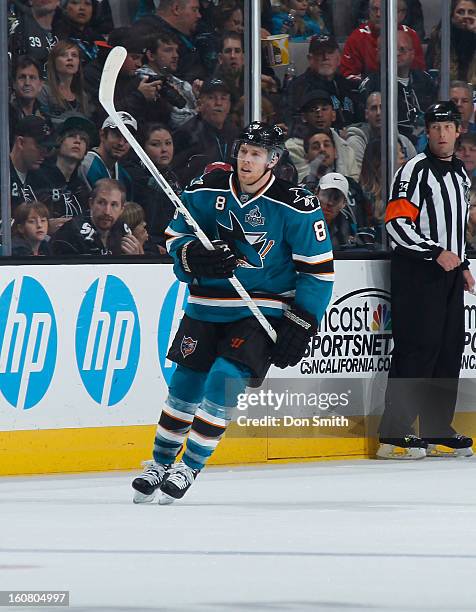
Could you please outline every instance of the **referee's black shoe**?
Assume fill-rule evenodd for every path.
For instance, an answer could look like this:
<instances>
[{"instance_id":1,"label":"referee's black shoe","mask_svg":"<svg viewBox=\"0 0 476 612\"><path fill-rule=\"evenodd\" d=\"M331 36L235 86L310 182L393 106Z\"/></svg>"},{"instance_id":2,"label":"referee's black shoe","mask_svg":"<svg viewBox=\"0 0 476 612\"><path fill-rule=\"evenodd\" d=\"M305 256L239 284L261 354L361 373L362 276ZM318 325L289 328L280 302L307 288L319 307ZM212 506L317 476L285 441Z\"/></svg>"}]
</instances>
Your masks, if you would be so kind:
<instances>
[{"instance_id":1,"label":"referee's black shoe","mask_svg":"<svg viewBox=\"0 0 476 612\"><path fill-rule=\"evenodd\" d=\"M461 434L454 434L453 436L441 437L423 438L428 444L427 456L432 457L470 457L474 454L472 448L473 443L473 439Z\"/></svg>"},{"instance_id":2,"label":"referee's black shoe","mask_svg":"<svg viewBox=\"0 0 476 612\"><path fill-rule=\"evenodd\" d=\"M377 458L384 459L413 460L426 458L426 451L428 447L428 443L424 440L414 435L411 434L400 438L387 438L381 437L379 441L380 445L376 454Z\"/></svg>"}]
</instances>

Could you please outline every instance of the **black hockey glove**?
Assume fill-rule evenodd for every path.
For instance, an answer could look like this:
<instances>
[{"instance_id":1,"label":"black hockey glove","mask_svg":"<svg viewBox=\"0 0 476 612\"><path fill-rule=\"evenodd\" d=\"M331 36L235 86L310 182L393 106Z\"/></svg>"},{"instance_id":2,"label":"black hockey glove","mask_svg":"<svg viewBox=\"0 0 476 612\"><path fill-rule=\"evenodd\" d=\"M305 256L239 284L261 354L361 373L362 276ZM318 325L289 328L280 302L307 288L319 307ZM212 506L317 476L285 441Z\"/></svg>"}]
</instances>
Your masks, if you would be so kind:
<instances>
[{"instance_id":1,"label":"black hockey glove","mask_svg":"<svg viewBox=\"0 0 476 612\"><path fill-rule=\"evenodd\" d=\"M215 250L208 250L198 239L187 243L180 249L178 255L182 266L185 271L197 277L220 278L231 278L237 265L237 258L226 243L221 240L216 240L212 241Z\"/></svg>"},{"instance_id":2,"label":"black hockey glove","mask_svg":"<svg viewBox=\"0 0 476 612\"><path fill-rule=\"evenodd\" d=\"M303 356L308 345L310 339L317 331L317 320L312 314L295 306L293 306L290 310L286 311L280 323L277 334L277 339L272 357L273 363L280 368L284 368L297 365Z\"/></svg>"}]
</instances>

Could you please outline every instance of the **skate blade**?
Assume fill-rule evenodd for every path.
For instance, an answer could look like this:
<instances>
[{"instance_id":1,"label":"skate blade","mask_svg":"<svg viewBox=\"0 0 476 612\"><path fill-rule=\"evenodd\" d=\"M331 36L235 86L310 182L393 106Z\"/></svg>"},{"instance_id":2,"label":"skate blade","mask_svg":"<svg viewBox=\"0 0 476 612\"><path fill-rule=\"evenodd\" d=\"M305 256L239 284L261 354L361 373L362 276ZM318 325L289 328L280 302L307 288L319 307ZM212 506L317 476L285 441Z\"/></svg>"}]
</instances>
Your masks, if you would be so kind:
<instances>
[{"instance_id":1,"label":"skate blade","mask_svg":"<svg viewBox=\"0 0 476 612\"><path fill-rule=\"evenodd\" d=\"M389 444L381 444L376 454L378 459L386 459L409 460L416 460L426 458L426 450L423 448L405 448L399 447Z\"/></svg>"},{"instance_id":2,"label":"skate blade","mask_svg":"<svg viewBox=\"0 0 476 612\"><path fill-rule=\"evenodd\" d=\"M473 456L473 451L471 447L464 448L458 449L451 449L451 448L439 445L432 445L430 444L427 452L427 456L432 457L459 458L465 458Z\"/></svg>"},{"instance_id":3,"label":"skate blade","mask_svg":"<svg viewBox=\"0 0 476 612\"><path fill-rule=\"evenodd\" d=\"M157 503L160 505L169 505L175 502L176 498L173 497L161 491L160 491L158 496L157 497Z\"/></svg>"},{"instance_id":4,"label":"skate blade","mask_svg":"<svg viewBox=\"0 0 476 612\"><path fill-rule=\"evenodd\" d=\"M153 503L155 500L157 493L155 490L152 494L146 495L134 489L133 503L137 504L146 503Z\"/></svg>"}]
</instances>

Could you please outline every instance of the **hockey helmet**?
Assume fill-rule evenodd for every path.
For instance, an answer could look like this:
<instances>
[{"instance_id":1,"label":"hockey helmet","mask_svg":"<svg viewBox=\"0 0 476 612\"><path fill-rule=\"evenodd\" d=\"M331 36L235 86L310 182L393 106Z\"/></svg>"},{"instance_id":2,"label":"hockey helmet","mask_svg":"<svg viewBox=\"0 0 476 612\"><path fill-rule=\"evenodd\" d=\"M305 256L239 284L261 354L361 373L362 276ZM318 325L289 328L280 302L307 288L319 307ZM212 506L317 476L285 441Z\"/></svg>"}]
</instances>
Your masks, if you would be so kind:
<instances>
[{"instance_id":1,"label":"hockey helmet","mask_svg":"<svg viewBox=\"0 0 476 612\"><path fill-rule=\"evenodd\" d=\"M430 123L439 122L454 122L457 128L461 123L461 115L455 103L451 101L440 101L432 105L425 111L424 117L426 128Z\"/></svg>"},{"instance_id":2,"label":"hockey helmet","mask_svg":"<svg viewBox=\"0 0 476 612\"><path fill-rule=\"evenodd\" d=\"M277 154L280 158L285 150L284 135L283 129L276 125L272 125L259 121L254 121L244 129L234 143L232 153L232 157L237 158L241 144L248 144L266 149L272 157Z\"/></svg>"}]
</instances>

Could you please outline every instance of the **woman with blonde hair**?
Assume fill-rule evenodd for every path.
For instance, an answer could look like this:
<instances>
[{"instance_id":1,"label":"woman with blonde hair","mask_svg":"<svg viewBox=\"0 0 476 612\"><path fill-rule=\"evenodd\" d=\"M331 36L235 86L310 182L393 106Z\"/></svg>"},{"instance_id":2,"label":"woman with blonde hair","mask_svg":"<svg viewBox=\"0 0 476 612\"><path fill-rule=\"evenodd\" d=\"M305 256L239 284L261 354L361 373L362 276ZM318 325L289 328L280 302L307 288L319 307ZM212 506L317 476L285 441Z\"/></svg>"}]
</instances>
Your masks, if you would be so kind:
<instances>
[{"instance_id":1,"label":"woman with blonde hair","mask_svg":"<svg viewBox=\"0 0 476 612\"><path fill-rule=\"evenodd\" d=\"M54 121L61 121L61 115L67 112L73 112L88 116L89 110L87 95L85 91L83 75L80 57L80 50L76 43L67 40L63 40L58 42L50 52L47 64L47 82L44 86L39 96L39 101L44 113Z\"/></svg>"}]
</instances>

